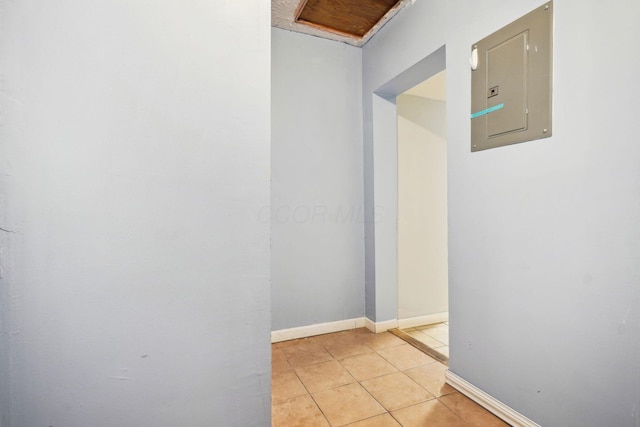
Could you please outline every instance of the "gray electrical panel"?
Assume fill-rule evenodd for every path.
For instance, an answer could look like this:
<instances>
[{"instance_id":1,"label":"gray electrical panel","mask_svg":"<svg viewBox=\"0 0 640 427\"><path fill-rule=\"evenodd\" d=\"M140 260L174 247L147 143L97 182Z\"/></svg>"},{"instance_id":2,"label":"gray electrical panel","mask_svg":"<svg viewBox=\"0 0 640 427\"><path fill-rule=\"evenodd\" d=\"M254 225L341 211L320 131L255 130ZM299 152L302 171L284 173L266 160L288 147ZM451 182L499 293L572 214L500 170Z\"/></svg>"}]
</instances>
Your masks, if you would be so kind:
<instances>
[{"instance_id":1,"label":"gray electrical panel","mask_svg":"<svg viewBox=\"0 0 640 427\"><path fill-rule=\"evenodd\" d=\"M552 136L552 50L553 2L549 2L485 38L472 46L471 151L477 151Z\"/></svg>"}]
</instances>

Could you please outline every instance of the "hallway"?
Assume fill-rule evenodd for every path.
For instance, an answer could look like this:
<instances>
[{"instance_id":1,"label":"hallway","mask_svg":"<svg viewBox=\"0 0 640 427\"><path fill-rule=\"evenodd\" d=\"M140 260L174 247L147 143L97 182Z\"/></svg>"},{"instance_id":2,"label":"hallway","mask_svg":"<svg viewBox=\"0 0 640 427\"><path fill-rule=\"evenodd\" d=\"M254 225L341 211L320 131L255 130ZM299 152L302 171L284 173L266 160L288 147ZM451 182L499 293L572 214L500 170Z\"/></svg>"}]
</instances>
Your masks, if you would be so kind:
<instances>
[{"instance_id":1,"label":"hallway","mask_svg":"<svg viewBox=\"0 0 640 427\"><path fill-rule=\"evenodd\" d=\"M388 332L374 334L364 328L272 344L272 427L319 426L383 427L442 426L450 427L463 426L506 426L506 424L455 390L444 382L445 366Z\"/></svg>"}]
</instances>

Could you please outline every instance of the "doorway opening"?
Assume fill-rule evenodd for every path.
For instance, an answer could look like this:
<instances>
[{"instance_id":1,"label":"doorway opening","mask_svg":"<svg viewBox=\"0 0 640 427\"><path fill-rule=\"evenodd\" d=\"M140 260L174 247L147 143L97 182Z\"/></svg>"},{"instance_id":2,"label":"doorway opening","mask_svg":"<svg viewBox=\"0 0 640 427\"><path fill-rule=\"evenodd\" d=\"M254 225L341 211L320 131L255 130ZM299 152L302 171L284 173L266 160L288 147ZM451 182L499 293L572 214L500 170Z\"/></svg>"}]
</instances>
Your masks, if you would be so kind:
<instances>
[{"instance_id":1,"label":"doorway opening","mask_svg":"<svg viewBox=\"0 0 640 427\"><path fill-rule=\"evenodd\" d=\"M446 74L430 79L446 70L446 46L443 45L421 60L398 74L373 92L372 107L372 142L373 164L371 180L373 184L371 201L375 201L374 213L378 207L385 214L380 217L370 217L368 224L372 225L373 249L368 253L373 261L373 287L366 305L375 322L374 326L394 333L444 363L448 362L447 350L449 339L448 326L448 248L444 247L438 253L438 257L426 257L423 250L405 249L404 253L412 254L417 260L413 264L425 263L427 259L440 258L439 264L444 269L445 279L440 281L440 293L445 295L445 304L437 303L434 297L419 295L404 296L404 284L399 286L399 280L406 282L403 277L411 277L397 268L409 258L403 258L402 239L399 235L399 224L404 221L398 210L400 199L398 182L399 178L398 143L399 134L398 127L404 122L412 126L417 133L440 135L443 142L439 167L444 168L440 173L440 182L446 184L446 100L442 94L438 98L431 94L431 100L440 102L420 102L420 93L405 93L431 79L426 85L440 86L440 92L445 92ZM440 322L438 333L434 329L428 332L439 335L440 353L407 333L412 332L421 339L427 333L421 330ZM403 93L418 105L426 104L439 107L440 114L433 113L429 114L410 108L399 116L398 111L402 109ZM448 232L446 217L446 186L443 195L444 221L436 229L447 238ZM425 114L438 122L433 126L417 124ZM419 280L414 288L423 290L420 286L428 285L431 280ZM425 172L426 166L418 161L419 172ZM435 202L426 200L421 202L428 207ZM406 193L414 197L414 189ZM431 241L434 237L427 237L422 241ZM412 331L406 331L410 328L423 328ZM414 233L409 227L409 234Z\"/></svg>"},{"instance_id":2,"label":"doorway opening","mask_svg":"<svg viewBox=\"0 0 640 427\"><path fill-rule=\"evenodd\" d=\"M397 96L398 204L398 315L399 335L415 344L422 344L426 351L442 361L449 361L448 301L447 182L446 96L446 69Z\"/></svg>"}]
</instances>

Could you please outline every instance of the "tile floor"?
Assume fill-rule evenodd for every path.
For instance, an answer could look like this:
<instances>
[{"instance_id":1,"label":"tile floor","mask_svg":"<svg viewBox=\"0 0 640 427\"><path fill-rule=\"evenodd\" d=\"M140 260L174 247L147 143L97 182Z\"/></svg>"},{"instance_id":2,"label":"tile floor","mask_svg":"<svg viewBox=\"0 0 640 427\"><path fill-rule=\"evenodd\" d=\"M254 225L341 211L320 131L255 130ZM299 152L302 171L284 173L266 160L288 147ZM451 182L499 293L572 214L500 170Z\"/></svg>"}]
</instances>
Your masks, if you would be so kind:
<instances>
[{"instance_id":1,"label":"tile floor","mask_svg":"<svg viewBox=\"0 0 640 427\"><path fill-rule=\"evenodd\" d=\"M449 358L449 329L448 322L444 322L435 324L402 329L402 331L408 334L435 350Z\"/></svg>"},{"instance_id":2,"label":"tile floor","mask_svg":"<svg viewBox=\"0 0 640 427\"><path fill-rule=\"evenodd\" d=\"M374 334L363 328L349 331L272 344L272 427L318 427L338 426L361 427L439 427L506 426L508 425L444 383L445 366L389 332Z\"/></svg>"}]
</instances>

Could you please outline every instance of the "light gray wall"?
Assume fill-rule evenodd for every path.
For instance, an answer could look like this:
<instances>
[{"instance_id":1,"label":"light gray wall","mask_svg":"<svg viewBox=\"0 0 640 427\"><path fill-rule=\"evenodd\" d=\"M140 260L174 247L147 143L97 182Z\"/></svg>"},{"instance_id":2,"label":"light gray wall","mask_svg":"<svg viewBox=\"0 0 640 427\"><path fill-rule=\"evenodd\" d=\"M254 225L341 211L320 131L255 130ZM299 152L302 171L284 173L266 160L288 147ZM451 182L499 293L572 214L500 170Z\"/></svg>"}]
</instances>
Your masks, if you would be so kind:
<instances>
[{"instance_id":1,"label":"light gray wall","mask_svg":"<svg viewBox=\"0 0 640 427\"><path fill-rule=\"evenodd\" d=\"M471 44L542 4L538 1L489 0L475 3L461 0L419 1L401 13L365 46L363 53L364 92L366 208L371 216L374 162L373 92L442 45L446 45L447 85L448 183L451 370L543 426L637 426L639 422L640 377L640 173L635 112L640 90L637 80L640 58L633 54L639 33L640 3L628 0L605 6L595 1L564 0L555 3L554 82L554 136L548 139L475 153L469 150L470 69L468 63ZM367 236L367 276L373 276L371 237ZM367 302L375 287L367 283ZM606 93L597 91L606 82Z\"/></svg>"},{"instance_id":2,"label":"light gray wall","mask_svg":"<svg viewBox=\"0 0 640 427\"><path fill-rule=\"evenodd\" d=\"M3 427L62 426L267 426L270 419L270 359L269 224L258 221L259 208L269 203L269 170L270 2L174 0L44 1L2 2L1 109L2 226L15 232L3 233L4 263L3 299L9 297L9 324L2 323L2 335L11 337L10 384L2 380L3 398L10 386L12 402L3 407Z\"/></svg>"},{"instance_id":3,"label":"light gray wall","mask_svg":"<svg viewBox=\"0 0 640 427\"><path fill-rule=\"evenodd\" d=\"M373 121L373 168L378 174L374 183L374 193L375 205L371 209L372 214L371 218L364 217L367 222L371 221L375 229L375 233L373 237L375 244L375 266L374 274L375 280L374 309L372 314L367 306L367 317L371 320L377 322L397 319L398 298L397 281L398 276L397 259L397 144L388 144L387 141L397 141L397 111L394 98L391 100L373 95L373 107L381 113L379 118ZM391 260L394 262L377 262L380 260Z\"/></svg>"},{"instance_id":4,"label":"light gray wall","mask_svg":"<svg viewBox=\"0 0 640 427\"><path fill-rule=\"evenodd\" d=\"M446 101L407 94L397 96L398 136L397 141L398 161L398 319L406 319L448 312L447 212L446 125ZM443 78L441 86L446 84Z\"/></svg>"},{"instance_id":5,"label":"light gray wall","mask_svg":"<svg viewBox=\"0 0 640 427\"><path fill-rule=\"evenodd\" d=\"M272 264L272 329L277 330L364 316L364 270L362 162L362 119L361 106L362 82L361 49L337 42L277 29L272 29ZM267 208L261 212L261 220L269 221L269 212Z\"/></svg>"}]
</instances>

